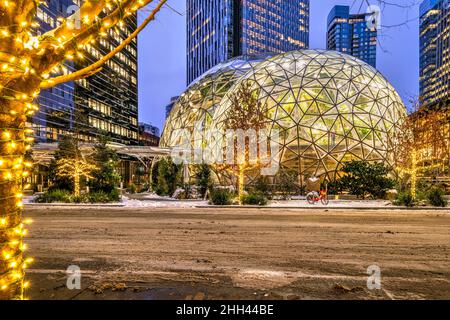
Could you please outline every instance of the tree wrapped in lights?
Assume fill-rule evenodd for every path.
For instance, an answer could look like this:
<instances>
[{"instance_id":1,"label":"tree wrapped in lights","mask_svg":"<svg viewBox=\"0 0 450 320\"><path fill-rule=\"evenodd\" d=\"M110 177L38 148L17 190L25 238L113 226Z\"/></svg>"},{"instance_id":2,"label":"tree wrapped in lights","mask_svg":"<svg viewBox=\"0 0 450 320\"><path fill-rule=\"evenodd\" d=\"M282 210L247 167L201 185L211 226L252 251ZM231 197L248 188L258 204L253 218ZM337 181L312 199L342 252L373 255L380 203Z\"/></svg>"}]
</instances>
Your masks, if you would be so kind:
<instances>
[{"instance_id":1,"label":"tree wrapped in lights","mask_svg":"<svg viewBox=\"0 0 450 320\"><path fill-rule=\"evenodd\" d=\"M33 36L32 29L38 27L36 19L37 7L45 2L39 0L0 0L0 299L23 299L23 291L27 284L24 280L25 269L30 260L23 257L24 248L23 237L26 233L22 216L22 198L23 178L29 175L28 169L33 165L23 159L33 140L33 131L25 127L27 116L31 116L39 108L33 102L42 89L46 89L59 84L84 78L101 70L102 65L131 42L144 27L152 20L167 0L160 0L141 25L118 46L95 63L75 72L53 77L49 76L67 60L82 58L86 45L105 35L109 29L121 24L139 9L154 1L150 0L86 0L76 13L66 19L61 19L58 27L39 36Z\"/></svg>"},{"instance_id":2,"label":"tree wrapped in lights","mask_svg":"<svg viewBox=\"0 0 450 320\"><path fill-rule=\"evenodd\" d=\"M77 157L75 158L62 158L57 161L57 170L56 174L61 177L67 177L73 180L74 188L74 196L80 196L80 181L82 177L87 178L93 178L92 173L94 171L98 168L87 161L82 157Z\"/></svg>"},{"instance_id":3,"label":"tree wrapped in lights","mask_svg":"<svg viewBox=\"0 0 450 320\"><path fill-rule=\"evenodd\" d=\"M266 112L267 106L263 105L261 101L259 101L257 92L251 90L251 82L248 81L243 83L236 93L230 96L231 108L227 115L225 122L225 129L233 131L232 142L233 151L232 156L234 157L232 165L226 165L224 169L231 169L237 179L237 186L239 201L241 204L241 199L244 193L245 179L245 172L261 168L261 159L265 155L261 155L261 143L267 143L261 131L265 128ZM250 141L252 137L243 137L250 132L254 133L254 141ZM254 149L255 155L251 151L252 147ZM245 141L238 141L243 138Z\"/></svg>"},{"instance_id":4,"label":"tree wrapped in lights","mask_svg":"<svg viewBox=\"0 0 450 320\"><path fill-rule=\"evenodd\" d=\"M417 181L419 177L424 177L433 178L439 176L448 174L450 162L450 109L448 104L428 106L420 107L406 118L403 123L401 129L393 140L395 153L395 166L400 176L404 179L409 179L410 191L413 198L416 198Z\"/></svg>"}]
</instances>

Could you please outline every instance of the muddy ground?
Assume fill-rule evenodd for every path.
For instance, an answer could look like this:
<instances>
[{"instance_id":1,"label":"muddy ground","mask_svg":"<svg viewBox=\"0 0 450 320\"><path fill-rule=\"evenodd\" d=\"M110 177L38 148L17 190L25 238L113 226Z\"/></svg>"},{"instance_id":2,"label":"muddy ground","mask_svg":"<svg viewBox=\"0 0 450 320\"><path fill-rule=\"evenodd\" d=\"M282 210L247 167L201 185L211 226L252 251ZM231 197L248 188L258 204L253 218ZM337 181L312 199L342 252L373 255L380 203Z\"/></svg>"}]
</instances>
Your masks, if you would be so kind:
<instances>
[{"instance_id":1,"label":"muddy ground","mask_svg":"<svg viewBox=\"0 0 450 320\"><path fill-rule=\"evenodd\" d=\"M27 293L31 299L450 299L450 211L357 210L236 209L104 208L32 208L25 209L25 215L34 219L27 242L29 246L29 255L36 259L27 275L33 285ZM67 278L66 269L71 265L78 265L82 270L81 289L69 290L66 286ZM368 290L367 285L367 267L377 265L381 270L381 290Z\"/></svg>"}]
</instances>

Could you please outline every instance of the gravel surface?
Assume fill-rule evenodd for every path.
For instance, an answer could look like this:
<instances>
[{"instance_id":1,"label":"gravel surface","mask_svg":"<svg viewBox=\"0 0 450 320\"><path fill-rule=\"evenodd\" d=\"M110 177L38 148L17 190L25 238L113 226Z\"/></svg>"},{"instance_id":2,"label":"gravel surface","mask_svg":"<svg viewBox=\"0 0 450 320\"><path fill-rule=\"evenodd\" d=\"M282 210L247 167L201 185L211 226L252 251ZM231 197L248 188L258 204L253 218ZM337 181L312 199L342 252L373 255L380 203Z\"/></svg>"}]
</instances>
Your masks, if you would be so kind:
<instances>
[{"instance_id":1,"label":"gravel surface","mask_svg":"<svg viewBox=\"0 0 450 320\"><path fill-rule=\"evenodd\" d=\"M27 207L24 215L34 219L27 242L30 254L35 260L27 276L33 284L27 295L32 299L320 299L450 299L450 211L354 210L256 209L182 208L49 208ZM81 290L69 290L66 286L67 275L65 270L71 265L78 265L82 270ZM381 290L367 289L367 267L377 265L381 270Z\"/></svg>"}]
</instances>

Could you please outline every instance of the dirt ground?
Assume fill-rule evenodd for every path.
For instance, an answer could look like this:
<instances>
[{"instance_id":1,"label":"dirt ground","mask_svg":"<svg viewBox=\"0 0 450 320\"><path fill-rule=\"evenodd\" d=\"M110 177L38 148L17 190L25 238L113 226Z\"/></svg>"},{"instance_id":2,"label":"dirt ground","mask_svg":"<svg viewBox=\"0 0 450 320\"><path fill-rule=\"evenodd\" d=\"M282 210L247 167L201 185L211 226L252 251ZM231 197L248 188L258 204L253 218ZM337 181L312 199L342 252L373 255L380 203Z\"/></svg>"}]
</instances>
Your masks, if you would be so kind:
<instances>
[{"instance_id":1,"label":"dirt ground","mask_svg":"<svg viewBox=\"0 0 450 320\"><path fill-rule=\"evenodd\" d=\"M354 210L238 209L102 208L34 208L26 208L25 215L34 219L28 239L29 255L36 259L28 273L32 286L27 292L30 299L446 299L450 299L450 211ZM81 267L81 290L66 288L67 277L66 270L71 264ZM377 265L381 270L381 289L369 290L367 286L367 267Z\"/></svg>"}]
</instances>

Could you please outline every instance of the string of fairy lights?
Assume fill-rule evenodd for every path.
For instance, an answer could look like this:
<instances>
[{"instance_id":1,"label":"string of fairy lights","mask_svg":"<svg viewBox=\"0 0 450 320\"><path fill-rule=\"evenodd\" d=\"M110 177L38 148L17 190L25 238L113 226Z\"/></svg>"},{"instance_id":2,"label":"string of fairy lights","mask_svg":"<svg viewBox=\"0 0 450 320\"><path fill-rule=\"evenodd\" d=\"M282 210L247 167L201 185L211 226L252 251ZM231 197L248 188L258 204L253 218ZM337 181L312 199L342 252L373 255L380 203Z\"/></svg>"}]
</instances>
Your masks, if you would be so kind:
<instances>
[{"instance_id":1,"label":"string of fairy lights","mask_svg":"<svg viewBox=\"0 0 450 320\"><path fill-rule=\"evenodd\" d=\"M66 120L73 116L72 110L65 108L59 108L49 104L44 103L43 105L46 109L41 109L38 114L62 120ZM64 95L73 96L79 103L83 97L70 90L74 88L64 83L54 88ZM116 98L107 90L102 89L101 85L97 84L98 79L94 78L89 81L89 87L96 92L102 92L102 97L108 97L112 99ZM59 66L54 68L54 70L59 72L51 72L57 75L61 74L61 71L67 70L70 72L76 71L75 67L61 63ZM121 118L126 121L129 121L128 117L111 109L111 116L117 118ZM71 121L74 125L93 127L89 124L80 122L72 118ZM102 73L102 78L106 78L110 83L114 80L108 72ZM142 20L145 16L143 12L148 13L150 9L142 9L137 14ZM39 117L34 117L34 119L44 121L54 125L58 125L58 123L53 122L48 119L44 119ZM84 54L82 59L85 59L87 63L94 63L93 59L88 55ZM99 51L102 55L106 55L107 53L102 46L96 46L95 49ZM43 110L49 110L64 114L69 118L66 118L59 116L54 113L49 113ZM52 103L59 104L60 102L46 95L45 99ZM53 12L45 12L55 20L59 19ZM131 90L129 86L126 86L125 90L127 91ZM121 29L115 27L116 32ZM91 45L94 43L94 39L90 44ZM37 27L37 23L32 26ZM35 135L35 139L40 136ZM95 132L95 128L94 130L91 132Z\"/></svg>"},{"instance_id":2,"label":"string of fairy lights","mask_svg":"<svg viewBox=\"0 0 450 320\"><path fill-rule=\"evenodd\" d=\"M9 0L0 0L0 11L2 15L2 21L15 21L10 25L0 26L0 99L4 102L0 107L0 122L2 126L0 131L0 297L24 299L24 290L29 286L29 282L24 280L26 267L34 260L23 255L26 248L23 239L27 232L26 225L32 223L31 219L22 219L22 198L23 180L29 176L32 162L25 159L25 154L30 148L34 140L32 128L25 128L27 117L32 116L40 108L32 102L39 96L41 83L65 82L66 75L61 75L51 78L51 74L56 75L66 60L84 59L82 50L98 37L105 37L107 30L117 25L121 26L126 19L154 0L128 0L84 1L80 9L82 29L76 30L70 27L69 19L62 19L59 26L41 36L34 36L30 30L39 26L38 22L34 21L37 7L45 3L41 0L32 0L35 6L27 12L17 12L17 3ZM167 0L161 0L152 12L152 16L160 10ZM16 88L16 81L23 85ZM25 80L30 86L24 86Z\"/></svg>"}]
</instances>

